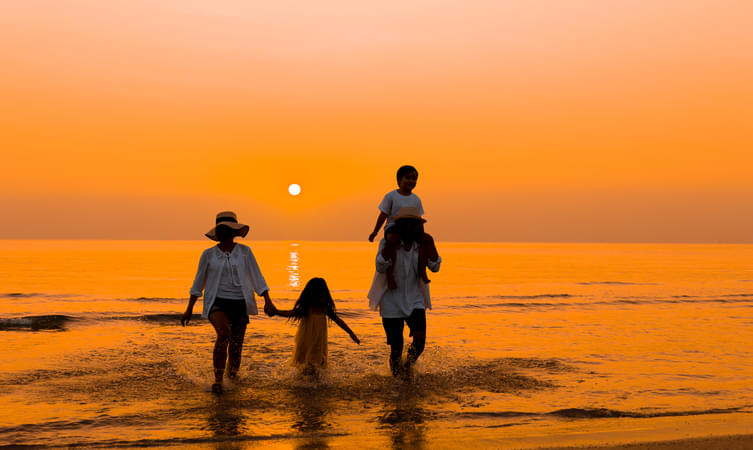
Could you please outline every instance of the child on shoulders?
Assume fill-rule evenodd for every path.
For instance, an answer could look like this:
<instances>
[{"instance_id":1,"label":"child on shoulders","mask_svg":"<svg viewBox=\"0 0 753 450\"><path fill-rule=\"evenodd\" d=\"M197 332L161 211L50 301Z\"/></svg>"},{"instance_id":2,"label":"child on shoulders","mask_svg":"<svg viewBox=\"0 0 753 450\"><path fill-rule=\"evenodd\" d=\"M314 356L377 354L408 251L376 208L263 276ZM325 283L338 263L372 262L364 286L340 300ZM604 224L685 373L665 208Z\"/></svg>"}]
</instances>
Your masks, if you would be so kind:
<instances>
[{"instance_id":1,"label":"child on shoulders","mask_svg":"<svg viewBox=\"0 0 753 450\"><path fill-rule=\"evenodd\" d=\"M369 236L369 241L372 242L385 222L385 245L382 251L385 258L394 262L397 249L400 244L400 239L394 231L395 217L402 208L409 207L416 208L419 214L423 216L424 212L420 198L412 192L416 185L418 176L417 169L410 165L404 165L398 169L397 174L398 189L388 192L384 197L379 206L380 211L373 231ZM419 249L418 273L424 283L430 283L426 270L427 255L436 253L432 237L424 232ZM395 289L396 285L392 265L385 273L388 289Z\"/></svg>"}]
</instances>

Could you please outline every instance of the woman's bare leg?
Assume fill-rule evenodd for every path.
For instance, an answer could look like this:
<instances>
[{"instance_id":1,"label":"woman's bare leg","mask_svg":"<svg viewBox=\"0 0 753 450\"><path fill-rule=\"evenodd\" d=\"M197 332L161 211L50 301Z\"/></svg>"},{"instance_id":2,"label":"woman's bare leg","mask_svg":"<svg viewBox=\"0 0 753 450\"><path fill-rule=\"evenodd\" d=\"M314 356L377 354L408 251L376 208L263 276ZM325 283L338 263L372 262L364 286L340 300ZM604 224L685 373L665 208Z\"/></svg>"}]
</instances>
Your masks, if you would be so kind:
<instances>
[{"instance_id":1,"label":"woman's bare leg","mask_svg":"<svg viewBox=\"0 0 753 450\"><path fill-rule=\"evenodd\" d=\"M246 323L231 325L231 331L228 356L228 377L232 379L236 378L241 362L242 350L246 329Z\"/></svg>"},{"instance_id":2,"label":"woman's bare leg","mask_svg":"<svg viewBox=\"0 0 753 450\"><path fill-rule=\"evenodd\" d=\"M226 314L222 311L215 311L209 315L210 322L215 329L217 336L215 343L213 354L213 359L215 378L215 384L222 384L223 377L226 364L228 348L231 336L231 326Z\"/></svg>"}]
</instances>

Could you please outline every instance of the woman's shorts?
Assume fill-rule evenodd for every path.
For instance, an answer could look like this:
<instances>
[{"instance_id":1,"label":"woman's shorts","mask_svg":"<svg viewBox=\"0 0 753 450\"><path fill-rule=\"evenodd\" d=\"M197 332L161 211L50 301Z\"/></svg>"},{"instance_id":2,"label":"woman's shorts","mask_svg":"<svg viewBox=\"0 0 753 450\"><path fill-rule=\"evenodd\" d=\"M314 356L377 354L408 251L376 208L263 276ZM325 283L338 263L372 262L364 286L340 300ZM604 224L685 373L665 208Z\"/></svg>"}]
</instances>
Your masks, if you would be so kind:
<instances>
[{"instance_id":1,"label":"woman's shorts","mask_svg":"<svg viewBox=\"0 0 753 450\"><path fill-rule=\"evenodd\" d=\"M248 324L249 320L247 312L245 300L226 299L220 298L216 298L210 310L209 315L215 312L220 311L224 312L232 326L233 325Z\"/></svg>"}]
</instances>

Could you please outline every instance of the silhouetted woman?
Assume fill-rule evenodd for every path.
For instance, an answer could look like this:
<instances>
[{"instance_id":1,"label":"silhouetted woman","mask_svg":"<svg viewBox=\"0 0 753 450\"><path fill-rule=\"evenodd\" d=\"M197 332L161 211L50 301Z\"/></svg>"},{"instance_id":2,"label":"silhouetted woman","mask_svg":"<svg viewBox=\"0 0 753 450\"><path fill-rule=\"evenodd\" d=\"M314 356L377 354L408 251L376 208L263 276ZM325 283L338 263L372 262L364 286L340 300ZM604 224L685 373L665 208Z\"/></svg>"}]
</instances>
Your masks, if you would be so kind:
<instances>
[{"instance_id":1,"label":"silhouetted woman","mask_svg":"<svg viewBox=\"0 0 753 450\"><path fill-rule=\"evenodd\" d=\"M236 378L240 367L242 348L249 314L258 315L254 292L265 299L264 312L271 315L276 309L269 296L268 288L250 247L233 242L236 236L246 237L250 226L238 223L235 213L228 211L216 214L216 226L206 233L207 238L220 242L202 253L186 310L181 319L182 326L188 324L191 318L194 304L199 297L204 296L202 318L208 318L214 327L217 335L213 355L215 382L212 386L212 391L218 394L222 393L222 383L227 361L227 376L232 379Z\"/></svg>"}]
</instances>

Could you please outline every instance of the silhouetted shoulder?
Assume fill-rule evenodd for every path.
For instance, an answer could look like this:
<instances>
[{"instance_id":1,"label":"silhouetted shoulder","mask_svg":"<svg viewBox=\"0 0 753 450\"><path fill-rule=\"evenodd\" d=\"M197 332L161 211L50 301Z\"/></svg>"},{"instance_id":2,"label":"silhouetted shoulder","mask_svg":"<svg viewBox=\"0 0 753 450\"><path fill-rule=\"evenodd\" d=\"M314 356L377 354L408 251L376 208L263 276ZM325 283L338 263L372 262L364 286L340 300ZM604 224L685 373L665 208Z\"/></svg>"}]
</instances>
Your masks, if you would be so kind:
<instances>
[{"instance_id":1,"label":"silhouetted shoulder","mask_svg":"<svg viewBox=\"0 0 753 450\"><path fill-rule=\"evenodd\" d=\"M241 251L245 253L251 253L251 250L249 246L243 244L237 243L236 244L237 248L238 246L239 251Z\"/></svg>"}]
</instances>

